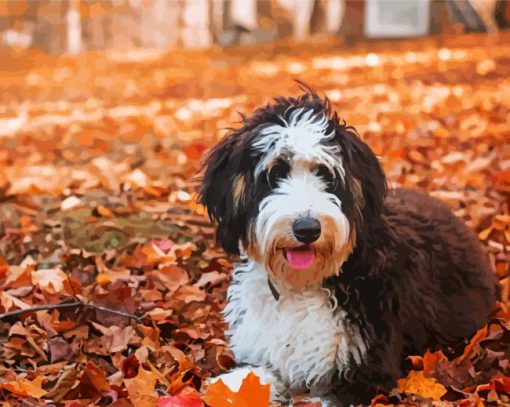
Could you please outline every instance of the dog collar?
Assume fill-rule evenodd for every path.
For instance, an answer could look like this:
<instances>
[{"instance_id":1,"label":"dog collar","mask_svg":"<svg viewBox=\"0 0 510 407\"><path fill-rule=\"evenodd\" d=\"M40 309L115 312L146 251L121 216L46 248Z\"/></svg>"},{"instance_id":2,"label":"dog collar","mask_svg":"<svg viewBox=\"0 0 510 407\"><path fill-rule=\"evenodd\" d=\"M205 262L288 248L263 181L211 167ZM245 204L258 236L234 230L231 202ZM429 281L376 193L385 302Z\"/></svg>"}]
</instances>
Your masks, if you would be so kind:
<instances>
[{"instance_id":1,"label":"dog collar","mask_svg":"<svg viewBox=\"0 0 510 407\"><path fill-rule=\"evenodd\" d=\"M279 293L269 278L267 280L269 288L275 300L278 301L280 297L280 295Z\"/></svg>"}]
</instances>

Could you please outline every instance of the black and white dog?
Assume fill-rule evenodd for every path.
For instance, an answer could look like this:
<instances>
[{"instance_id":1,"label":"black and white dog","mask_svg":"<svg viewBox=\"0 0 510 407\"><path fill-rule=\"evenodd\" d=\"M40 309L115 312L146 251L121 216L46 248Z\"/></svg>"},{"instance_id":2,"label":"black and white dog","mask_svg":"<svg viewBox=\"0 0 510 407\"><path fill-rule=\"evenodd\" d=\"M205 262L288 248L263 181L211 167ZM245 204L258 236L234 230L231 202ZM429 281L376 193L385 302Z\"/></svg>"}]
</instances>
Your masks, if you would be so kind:
<instances>
[{"instance_id":1,"label":"black and white dog","mask_svg":"<svg viewBox=\"0 0 510 407\"><path fill-rule=\"evenodd\" d=\"M241 255L241 263L236 266L225 312L231 349L238 364L250 368L272 386L272 400L288 400L294 395L304 393L320 399L324 405L344 405L369 402L378 390L390 390L402 374L406 355L423 353L428 348L454 352L486 322L496 296L496 282L475 235L442 203L418 191L403 189L387 190L385 176L377 158L351 127L341 123L327 101L308 89L298 98L277 98L274 103L257 109L251 117L243 118L242 128L231 131L210 153L205 161L200 199L217 225L217 240L228 254ZM235 371L221 376L226 383L240 379Z\"/></svg>"}]
</instances>

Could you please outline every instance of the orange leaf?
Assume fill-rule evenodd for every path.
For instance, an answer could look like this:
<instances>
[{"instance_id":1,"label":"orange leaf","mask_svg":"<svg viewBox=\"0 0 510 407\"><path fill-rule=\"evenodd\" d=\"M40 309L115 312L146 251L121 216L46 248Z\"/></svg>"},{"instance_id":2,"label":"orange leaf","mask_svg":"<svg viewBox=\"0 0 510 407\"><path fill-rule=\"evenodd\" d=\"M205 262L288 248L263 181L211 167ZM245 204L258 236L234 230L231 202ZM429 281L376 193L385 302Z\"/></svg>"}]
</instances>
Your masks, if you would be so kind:
<instances>
[{"instance_id":1,"label":"orange leaf","mask_svg":"<svg viewBox=\"0 0 510 407\"><path fill-rule=\"evenodd\" d=\"M225 385L221 379L209 386L204 397L205 402L212 407L228 407L232 406L241 407L260 407L269 405L270 397L270 384L262 385L259 378L251 371L244 379L238 392L235 392Z\"/></svg>"},{"instance_id":2,"label":"orange leaf","mask_svg":"<svg viewBox=\"0 0 510 407\"><path fill-rule=\"evenodd\" d=\"M98 274L96 278L96 283L101 286L104 286L111 283L112 281L110 277L105 274Z\"/></svg>"},{"instance_id":3,"label":"orange leaf","mask_svg":"<svg viewBox=\"0 0 510 407\"><path fill-rule=\"evenodd\" d=\"M110 386L106 378L106 373L93 363L94 362L89 361L86 366L85 373L88 378L96 390L101 393L105 392L110 390Z\"/></svg>"},{"instance_id":4,"label":"orange leaf","mask_svg":"<svg viewBox=\"0 0 510 407\"><path fill-rule=\"evenodd\" d=\"M8 271L9 266L6 260L1 255L0 257L0 278L2 281L5 277Z\"/></svg>"},{"instance_id":5,"label":"orange leaf","mask_svg":"<svg viewBox=\"0 0 510 407\"><path fill-rule=\"evenodd\" d=\"M245 379L244 379L238 394L245 396L250 406L264 406L269 404L270 398L270 384L262 385L259 378L251 371Z\"/></svg>"},{"instance_id":6,"label":"orange leaf","mask_svg":"<svg viewBox=\"0 0 510 407\"><path fill-rule=\"evenodd\" d=\"M168 394L177 394L181 392L184 388L190 385L193 378L192 370L186 370L188 371L183 371L176 374L172 375L170 384L167 389Z\"/></svg>"},{"instance_id":7,"label":"orange leaf","mask_svg":"<svg viewBox=\"0 0 510 407\"><path fill-rule=\"evenodd\" d=\"M388 399L386 395L382 394L377 394L371 401L371 406L374 407L379 407L385 405L391 404Z\"/></svg>"},{"instance_id":8,"label":"orange leaf","mask_svg":"<svg viewBox=\"0 0 510 407\"><path fill-rule=\"evenodd\" d=\"M439 361L447 359L441 351L437 351L435 352L428 352L424 355L423 360L423 373L426 375L432 371L432 370Z\"/></svg>"},{"instance_id":9,"label":"orange leaf","mask_svg":"<svg viewBox=\"0 0 510 407\"><path fill-rule=\"evenodd\" d=\"M67 320L60 321L56 320L51 322L52 327L58 332L62 332L65 331L70 330L76 327L76 323L75 321Z\"/></svg>"},{"instance_id":10,"label":"orange leaf","mask_svg":"<svg viewBox=\"0 0 510 407\"><path fill-rule=\"evenodd\" d=\"M488 391L495 390L502 393L506 394L510 393L510 377L501 377L497 378L491 379L490 383L477 386L476 391L477 393L483 391Z\"/></svg>"},{"instance_id":11,"label":"orange leaf","mask_svg":"<svg viewBox=\"0 0 510 407\"><path fill-rule=\"evenodd\" d=\"M469 356L469 355L474 348L478 343L479 342L487 336L487 326L484 326L484 327L477 331L477 332L471 339L469 343L466 347L463 354L460 358L460 360L462 360Z\"/></svg>"},{"instance_id":12,"label":"orange leaf","mask_svg":"<svg viewBox=\"0 0 510 407\"><path fill-rule=\"evenodd\" d=\"M3 388L18 396L25 397L32 396L30 397L39 398L46 395L46 391L42 389L42 376L38 376L31 381L24 379L17 379L13 381L0 385L0 388Z\"/></svg>"},{"instance_id":13,"label":"orange leaf","mask_svg":"<svg viewBox=\"0 0 510 407\"><path fill-rule=\"evenodd\" d=\"M447 391L445 387L432 378L428 378L424 376L423 372L419 371L410 371L408 377L397 380L397 388L400 392L405 393L417 394L417 395L439 401L440 399Z\"/></svg>"},{"instance_id":14,"label":"orange leaf","mask_svg":"<svg viewBox=\"0 0 510 407\"><path fill-rule=\"evenodd\" d=\"M153 407L156 401L157 395L155 388L157 377L153 372L145 370L140 365L137 376L131 379L124 379L125 386L134 405L141 407Z\"/></svg>"},{"instance_id":15,"label":"orange leaf","mask_svg":"<svg viewBox=\"0 0 510 407\"><path fill-rule=\"evenodd\" d=\"M212 407L227 407L236 405L237 402L240 407L246 407L245 403L238 400L237 401L236 394L225 385L221 379L209 386L206 393L203 398L208 405Z\"/></svg>"}]
</instances>

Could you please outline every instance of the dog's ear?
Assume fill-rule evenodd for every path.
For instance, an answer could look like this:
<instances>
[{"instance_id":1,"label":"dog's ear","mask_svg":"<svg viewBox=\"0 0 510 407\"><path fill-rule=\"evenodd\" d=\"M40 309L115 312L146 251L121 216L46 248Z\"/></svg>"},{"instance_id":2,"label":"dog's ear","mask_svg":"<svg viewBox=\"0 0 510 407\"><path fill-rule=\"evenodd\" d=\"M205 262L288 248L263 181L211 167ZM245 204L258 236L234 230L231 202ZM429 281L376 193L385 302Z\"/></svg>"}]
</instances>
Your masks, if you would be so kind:
<instances>
[{"instance_id":1,"label":"dog's ear","mask_svg":"<svg viewBox=\"0 0 510 407\"><path fill-rule=\"evenodd\" d=\"M362 141L353 128L340 125L337 129L337 137L341 146L343 158L346 161L347 169L352 177L356 180L361 190L363 202L361 210L364 222L366 222L381 214L383 208L383 204L387 191L387 184L384 172L379 161L371 149L366 143Z\"/></svg>"},{"instance_id":2,"label":"dog's ear","mask_svg":"<svg viewBox=\"0 0 510 407\"><path fill-rule=\"evenodd\" d=\"M244 179L241 169L243 151L242 144L243 132L239 130L229 134L210 151L203 164L201 186L199 192L199 200L207 209L210 218L217 223L216 240L228 254L239 254L239 241L245 233L245 220L239 210L240 198L244 193Z\"/></svg>"}]
</instances>

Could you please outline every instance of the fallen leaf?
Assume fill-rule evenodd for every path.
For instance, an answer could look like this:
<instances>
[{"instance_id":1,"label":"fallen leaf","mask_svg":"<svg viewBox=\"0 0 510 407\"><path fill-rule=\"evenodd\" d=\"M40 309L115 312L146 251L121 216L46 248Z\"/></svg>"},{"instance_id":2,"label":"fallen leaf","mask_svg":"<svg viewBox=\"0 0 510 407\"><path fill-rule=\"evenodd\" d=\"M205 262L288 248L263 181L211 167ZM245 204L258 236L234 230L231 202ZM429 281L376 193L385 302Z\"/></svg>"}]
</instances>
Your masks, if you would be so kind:
<instances>
[{"instance_id":1,"label":"fallen leaf","mask_svg":"<svg viewBox=\"0 0 510 407\"><path fill-rule=\"evenodd\" d=\"M95 364L91 361L89 361L86 366L84 373L90 381L96 390L100 393L104 393L110 389L110 385L106 379L106 373Z\"/></svg>"},{"instance_id":2,"label":"fallen leaf","mask_svg":"<svg viewBox=\"0 0 510 407\"><path fill-rule=\"evenodd\" d=\"M18 396L25 397L29 397L40 398L48 393L42 388L43 376L36 376L32 381L25 379L20 378L10 382L2 384L0 384L0 388L3 388Z\"/></svg>"},{"instance_id":3,"label":"fallen leaf","mask_svg":"<svg viewBox=\"0 0 510 407\"><path fill-rule=\"evenodd\" d=\"M145 370L144 368L140 367L136 376L130 379L124 379L125 385L131 399L136 406L147 407L153 407L157 400L157 394L155 388L157 377L153 372Z\"/></svg>"},{"instance_id":4,"label":"fallen leaf","mask_svg":"<svg viewBox=\"0 0 510 407\"><path fill-rule=\"evenodd\" d=\"M251 371L243 380L238 392L235 392L225 385L221 379L216 382L209 385L203 399L211 407L227 407L231 406L246 407L253 407L268 406L270 399L270 384L262 385L259 378Z\"/></svg>"},{"instance_id":5,"label":"fallen leaf","mask_svg":"<svg viewBox=\"0 0 510 407\"><path fill-rule=\"evenodd\" d=\"M73 365L67 366L61 374L52 389L47 393L46 397L51 400L58 402L62 401L74 385L78 376L78 372L74 363Z\"/></svg>"},{"instance_id":6,"label":"fallen leaf","mask_svg":"<svg viewBox=\"0 0 510 407\"><path fill-rule=\"evenodd\" d=\"M424 376L423 372L419 371L410 371L407 377L402 379L397 380L397 388L400 392L405 393L416 394L423 397L439 401L441 398L447 391L445 387L432 378L428 378Z\"/></svg>"},{"instance_id":7,"label":"fallen leaf","mask_svg":"<svg viewBox=\"0 0 510 407\"><path fill-rule=\"evenodd\" d=\"M174 396L162 397L158 399L157 403L157 407L204 407L204 404L199 395L196 391L188 391L184 390L183 392L179 394Z\"/></svg>"},{"instance_id":8,"label":"fallen leaf","mask_svg":"<svg viewBox=\"0 0 510 407\"><path fill-rule=\"evenodd\" d=\"M188 304L195 301L204 301L206 296L205 292L196 286L184 285L175 292L173 297L184 302L184 303Z\"/></svg>"},{"instance_id":9,"label":"fallen leaf","mask_svg":"<svg viewBox=\"0 0 510 407\"><path fill-rule=\"evenodd\" d=\"M213 272L203 273L200 277L200 278L194 285L200 288L202 288L209 284L211 286L215 286L226 280L228 278L226 274L222 274L217 271L211 271Z\"/></svg>"},{"instance_id":10,"label":"fallen leaf","mask_svg":"<svg viewBox=\"0 0 510 407\"><path fill-rule=\"evenodd\" d=\"M75 196L69 196L69 197L62 201L60 207L61 211L67 211L82 205L84 204L83 200Z\"/></svg>"},{"instance_id":11,"label":"fallen leaf","mask_svg":"<svg viewBox=\"0 0 510 407\"><path fill-rule=\"evenodd\" d=\"M32 283L40 287L44 291L50 294L59 294L63 292L64 288L64 283L67 279L67 275L63 271L59 269L40 269L32 272Z\"/></svg>"}]
</instances>

